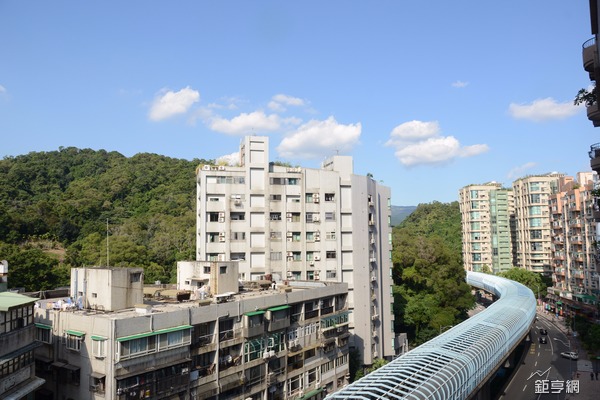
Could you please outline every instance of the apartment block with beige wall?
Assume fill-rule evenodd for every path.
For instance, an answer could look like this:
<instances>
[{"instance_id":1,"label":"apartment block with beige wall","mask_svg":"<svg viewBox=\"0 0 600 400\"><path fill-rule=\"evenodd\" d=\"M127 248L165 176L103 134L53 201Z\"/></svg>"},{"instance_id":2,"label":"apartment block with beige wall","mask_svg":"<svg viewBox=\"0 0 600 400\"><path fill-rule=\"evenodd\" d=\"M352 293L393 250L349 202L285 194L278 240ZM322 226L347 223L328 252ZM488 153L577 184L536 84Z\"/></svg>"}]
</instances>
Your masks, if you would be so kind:
<instances>
[{"instance_id":1,"label":"apartment block with beige wall","mask_svg":"<svg viewBox=\"0 0 600 400\"><path fill-rule=\"evenodd\" d=\"M241 280L257 280L269 275L278 282L298 280L335 282L340 281L348 284L351 315L352 344L360 350L365 364L370 364L378 357L391 357L395 355L391 287L391 194L389 189L369 177L354 175L352 156L334 156L324 162L320 169L285 166L270 162L268 137L248 136L240 142L240 166L201 165L197 171L197 260L239 260Z\"/></svg>"},{"instance_id":2,"label":"apartment block with beige wall","mask_svg":"<svg viewBox=\"0 0 600 400\"><path fill-rule=\"evenodd\" d=\"M552 231L552 247L553 287L549 288L548 293L557 313L562 314L564 310L575 307L578 311L581 307L595 309L599 293L599 276L597 257L597 234L596 223L593 217L596 205L596 200L592 193L594 188L595 172L582 172L577 174L576 181L571 177L560 177L557 194L550 196L550 203Z\"/></svg>"},{"instance_id":3,"label":"apartment block with beige wall","mask_svg":"<svg viewBox=\"0 0 600 400\"><path fill-rule=\"evenodd\" d=\"M497 273L510 269L514 263L514 257L512 249L513 236L511 226L514 216L514 208L512 190L504 187L498 183L492 182L484 184L464 186L459 192L459 204L461 215L461 222L464 266L466 270L480 272L488 268L490 272Z\"/></svg>"},{"instance_id":4,"label":"apartment block with beige wall","mask_svg":"<svg viewBox=\"0 0 600 400\"><path fill-rule=\"evenodd\" d=\"M516 244L516 266L535 272L552 274L552 239L551 218L549 206L550 196L557 193L559 181L565 174L553 173L542 175L531 175L513 181L513 188L515 207Z\"/></svg>"}]
</instances>

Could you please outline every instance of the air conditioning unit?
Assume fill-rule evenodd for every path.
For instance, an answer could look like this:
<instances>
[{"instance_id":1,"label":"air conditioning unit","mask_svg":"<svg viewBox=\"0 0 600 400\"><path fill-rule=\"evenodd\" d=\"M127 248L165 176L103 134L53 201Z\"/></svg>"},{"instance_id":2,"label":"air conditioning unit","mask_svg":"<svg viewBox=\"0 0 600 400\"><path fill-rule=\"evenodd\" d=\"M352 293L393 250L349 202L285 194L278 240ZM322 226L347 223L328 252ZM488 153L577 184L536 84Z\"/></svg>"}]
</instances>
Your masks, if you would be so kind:
<instances>
[{"instance_id":1,"label":"air conditioning unit","mask_svg":"<svg viewBox=\"0 0 600 400\"><path fill-rule=\"evenodd\" d=\"M319 203L320 199L319 195L317 194L315 194L313 198L313 202L315 203Z\"/></svg>"},{"instance_id":2,"label":"air conditioning unit","mask_svg":"<svg viewBox=\"0 0 600 400\"><path fill-rule=\"evenodd\" d=\"M320 215L318 214L314 214L312 218L312 221L315 222L319 222L320 220Z\"/></svg>"},{"instance_id":3,"label":"air conditioning unit","mask_svg":"<svg viewBox=\"0 0 600 400\"><path fill-rule=\"evenodd\" d=\"M374 282L377 280L376 276L372 275L374 276L371 276L371 281Z\"/></svg>"},{"instance_id":4,"label":"air conditioning unit","mask_svg":"<svg viewBox=\"0 0 600 400\"><path fill-rule=\"evenodd\" d=\"M294 347L298 347L299 345L299 339L296 339L292 342L294 343Z\"/></svg>"},{"instance_id":5,"label":"air conditioning unit","mask_svg":"<svg viewBox=\"0 0 600 400\"><path fill-rule=\"evenodd\" d=\"M375 257L371 257L369 261L373 263L377 261Z\"/></svg>"},{"instance_id":6,"label":"air conditioning unit","mask_svg":"<svg viewBox=\"0 0 600 400\"><path fill-rule=\"evenodd\" d=\"M375 221L371 220L368 222L368 225L373 226L375 225Z\"/></svg>"},{"instance_id":7,"label":"air conditioning unit","mask_svg":"<svg viewBox=\"0 0 600 400\"><path fill-rule=\"evenodd\" d=\"M314 260L316 261L320 261L321 258L319 254L315 254L317 255L314 255Z\"/></svg>"},{"instance_id":8,"label":"air conditioning unit","mask_svg":"<svg viewBox=\"0 0 600 400\"><path fill-rule=\"evenodd\" d=\"M370 244L375 244L375 239L373 238L370 239Z\"/></svg>"},{"instance_id":9,"label":"air conditioning unit","mask_svg":"<svg viewBox=\"0 0 600 400\"><path fill-rule=\"evenodd\" d=\"M286 213L286 217L291 218L292 217L292 213L291 212L287 212L289 213Z\"/></svg>"},{"instance_id":10,"label":"air conditioning unit","mask_svg":"<svg viewBox=\"0 0 600 400\"><path fill-rule=\"evenodd\" d=\"M292 232L289 232L289 230L286 234L286 236L291 238L293 236Z\"/></svg>"},{"instance_id":11,"label":"air conditioning unit","mask_svg":"<svg viewBox=\"0 0 600 400\"><path fill-rule=\"evenodd\" d=\"M225 242L225 237L223 236L219 236L219 242Z\"/></svg>"},{"instance_id":12,"label":"air conditioning unit","mask_svg":"<svg viewBox=\"0 0 600 400\"><path fill-rule=\"evenodd\" d=\"M225 171L226 167L225 169L225 166L219 166L218 169L220 171Z\"/></svg>"},{"instance_id":13,"label":"air conditioning unit","mask_svg":"<svg viewBox=\"0 0 600 400\"><path fill-rule=\"evenodd\" d=\"M269 356L271 357L275 357L276 353L274 350L270 350L269 352Z\"/></svg>"},{"instance_id":14,"label":"air conditioning unit","mask_svg":"<svg viewBox=\"0 0 600 400\"><path fill-rule=\"evenodd\" d=\"M289 342L288 340L288 349L292 349L296 347L294 343L295 342L294 340L290 340Z\"/></svg>"},{"instance_id":15,"label":"air conditioning unit","mask_svg":"<svg viewBox=\"0 0 600 400\"><path fill-rule=\"evenodd\" d=\"M269 351L265 351L263 354L263 359L267 360L268 359L270 358L270 353Z\"/></svg>"},{"instance_id":16,"label":"air conditioning unit","mask_svg":"<svg viewBox=\"0 0 600 400\"><path fill-rule=\"evenodd\" d=\"M373 352L373 357L376 358L378 357L378 352L376 351Z\"/></svg>"},{"instance_id":17,"label":"air conditioning unit","mask_svg":"<svg viewBox=\"0 0 600 400\"><path fill-rule=\"evenodd\" d=\"M316 265L315 264L315 262L313 261L309 261L309 265L312 266Z\"/></svg>"},{"instance_id":18,"label":"air conditioning unit","mask_svg":"<svg viewBox=\"0 0 600 400\"><path fill-rule=\"evenodd\" d=\"M314 239L315 242L319 242L320 240L320 236L315 236Z\"/></svg>"},{"instance_id":19,"label":"air conditioning unit","mask_svg":"<svg viewBox=\"0 0 600 400\"><path fill-rule=\"evenodd\" d=\"M236 206L242 205L242 201L240 200L235 200L234 203L234 205L238 205Z\"/></svg>"},{"instance_id":20,"label":"air conditioning unit","mask_svg":"<svg viewBox=\"0 0 600 400\"><path fill-rule=\"evenodd\" d=\"M291 271L287 271L287 277L289 278L293 276L292 272Z\"/></svg>"},{"instance_id":21,"label":"air conditioning unit","mask_svg":"<svg viewBox=\"0 0 600 400\"><path fill-rule=\"evenodd\" d=\"M371 315L373 316L371 317L373 321L377 320L379 317L379 315L377 314L373 314L375 315Z\"/></svg>"},{"instance_id":22,"label":"air conditioning unit","mask_svg":"<svg viewBox=\"0 0 600 400\"><path fill-rule=\"evenodd\" d=\"M287 240L288 242L292 242L293 241L292 237L288 237Z\"/></svg>"},{"instance_id":23,"label":"air conditioning unit","mask_svg":"<svg viewBox=\"0 0 600 400\"><path fill-rule=\"evenodd\" d=\"M293 256L293 252L287 252L287 256L290 257L292 257Z\"/></svg>"},{"instance_id":24,"label":"air conditioning unit","mask_svg":"<svg viewBox=\"0 0 600 400\"><path fill-rule=\"evenodd\" d=\"M211 170L211 166L209 165L203 165L202 170Z\"/></svg>"}]
</instances>

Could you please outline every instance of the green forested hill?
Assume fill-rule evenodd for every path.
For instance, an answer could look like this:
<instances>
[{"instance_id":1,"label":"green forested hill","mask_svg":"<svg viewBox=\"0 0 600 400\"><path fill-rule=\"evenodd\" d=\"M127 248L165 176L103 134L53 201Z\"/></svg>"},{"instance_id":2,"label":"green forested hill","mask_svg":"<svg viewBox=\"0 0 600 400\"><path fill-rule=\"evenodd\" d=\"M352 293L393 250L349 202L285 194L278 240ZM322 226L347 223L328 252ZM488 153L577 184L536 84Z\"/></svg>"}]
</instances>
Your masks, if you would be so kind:
<instances>
[{"instance_id":1,"label":"green forested hill","mask_svg":"<svg viewBox=\"0 0 600 400\"><path fill-rule=\"evenodd\" d=\"M474 299L465 280L465 272L463 268L461 250L461 230L459 206L457 202L449 203L434 202L429 204L421 204L398 226L393 228L394 295L395 323L397 332L408 332L412 343L417 344L424 342L435 336L444 328L457 324L467 317L467 312L474 304Z\"/></svg>"},{"instance_id":2,"label":"green forested hill","mask_svg":"<svg viewBox=\"0 0 600 400\"><path fill-rule=\"evenodd\" d=\"M154 154L141 153L129 158L118 153L69 147L50 152L36 152L0 160L0 259L9 260L9 287L25 286L27 290L45 289L68 283L68 270L71 266L94 265L106 265L106 243L107 221L109 226L110 264L116 266L145 266L148 281L170 280L176 260L194 258L195 232L195 170L198 165L209 161L175 159Z\"/></svg>"}]
</instances>

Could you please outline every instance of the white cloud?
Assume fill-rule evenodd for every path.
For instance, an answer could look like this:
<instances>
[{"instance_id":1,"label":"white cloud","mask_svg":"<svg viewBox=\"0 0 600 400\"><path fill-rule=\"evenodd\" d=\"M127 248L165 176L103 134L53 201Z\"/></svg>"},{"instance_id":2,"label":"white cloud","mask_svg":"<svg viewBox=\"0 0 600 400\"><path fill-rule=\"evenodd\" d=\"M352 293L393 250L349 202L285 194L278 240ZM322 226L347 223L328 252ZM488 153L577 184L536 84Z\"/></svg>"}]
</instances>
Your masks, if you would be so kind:
<instances>
[{"instance_id":1,"label":"white cloud","mask_svg":"<svg viewBox=\"0 0 600 400\"><path fill-rule=\"evenodd\" d=\"M279 155L283 157L296 158L313 158L331 154L335 151L344 152L348 152L358 143L361 133L362 128L360 123L344 125L337 122L332 115L327 120L312 120L301 126L292 133L283 139L277 148Z\"/></svg>"},{"instance_id":2,"label":"white cloud","mask_svg":"<svg viewBox=\"0 0 600 400\"><path fill-rule=\"evenodd\" d=\"M413 120L399 125L394 128L390 134L390 138L386 144L388 146L395 147L395 155L402 164L406 166L412 166L424 164L441 164L449 162L456 158L463 158L473 156L487 152L490 148L485 144L478 144L467 146L462 146L458 140L452 136L440 136L441 131L437 122L426 122Z\"/></svg>"},{"instance_id":3,"label":"white cloud","mask_svg":"<svg viewBox=\"0 0 600 400\"><path fill-rule=\"evenodd\" d=\"M215 131L228 134L237 135L245 135L255 133L261 133L278 131L286 120L282 120L277 114L266 115L263 111L256 111L251 113L243 113L229 120L219 116L214 116L207 121L209 128Z\"/></svg>"},{"instance_id":4,"label":"white cloud","mask_svg":"<svg viewBox=\"0 0 600 400\"><path fill-rule=\"evenodd\" d=\"M162 91L155 97L149 113L149 118L154 121L160 121L174 116L179 114L183 114L187 112L193 104L199 101L200 95L198 91L191 89L189 86L177 92L169 91Z\"/></svg>"},{"instance_id":5,"label":"white cloud","mask_svg":"<svg viewBox=\"0 0 600 400\"><path fill-rule=\"evenodd\" d=\"M221 156L216 159L216 163L220 165L224 165L223 164L231 166L235 166L239 165L240 159L240 154L239 152L235 152L230 154Z\"/></svg>"},{"instance_id":6,"label":"white cloud","mask_svg":"<svg viewBox=\"0 0 600 400\"><path fill-rule=\"evenodd\" d=\"M507 175L507 178L513 180L520 177L524 176L526 171L538 165L534 162L528 162L524 164L523 165L512 168Z\"/></svg>"},{"instance_id":7,"label":"white cloud","mask_svg":"<svg viewBox=\"0 0 600 400\"><path fill-rule=\"evenodd\" d=\"M278 94L273 96L271 101L269 102L268 107L272 110L276 112L282 112L286 111L286 106L305 106L305 101L299 98L283 94Z\"/></svg>"},{"instance_id":8,"label":"white cloud","mask_svg":"<svg viewBox=\"0 0 600 400\"><path fill-rule=\"evenodd\" d=\"M579 112L580 109L571 102L557 103L553 98L546 98L544 99L538 99L529 104L521 104L511 103L509 106L509 114L516 119L523 119L538 122L561 119L567 118Z\"/></svg>"},{"instance_id":9,"label":"white cloud","mask_svg":"<svg viewBox=\"0 0 600 400\"><path fill-rule=\"evenodd\" d=\"M0 94L2 93L6 93L6 88L4 86L0 85Z\"/></svg>"},{"instance_id":10,"label":"white cloud","mask_svg":"<svg viewBox=\"0 0 600 400\"><path fill-rule=\"evenodd\" d=\"M469 82L464 82L459 80L452 83L451 86L457 88L463 88L469 85Z\"/></svg>"}]
</instances>

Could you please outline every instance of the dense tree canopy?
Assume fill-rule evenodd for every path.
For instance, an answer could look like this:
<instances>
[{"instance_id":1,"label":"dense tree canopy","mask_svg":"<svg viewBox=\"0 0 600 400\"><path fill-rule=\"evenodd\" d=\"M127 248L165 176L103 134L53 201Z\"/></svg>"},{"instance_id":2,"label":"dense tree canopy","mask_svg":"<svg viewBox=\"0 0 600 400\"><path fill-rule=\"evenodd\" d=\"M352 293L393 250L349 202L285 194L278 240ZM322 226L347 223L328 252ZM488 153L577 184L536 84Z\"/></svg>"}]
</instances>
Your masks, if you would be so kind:
<instances>
[{"instance_id":1,"label":"dense tree canopy","mask_svg":"<svg viewBox=\"0 0 600 400\"><path fill-rule=\"evenodd\" d=\"M199 159L190 161L143 153L128 158L116 152L98 151L70 147L48 152L36 152L0 160L0 258L9 261L9 287L22 286L32 291L68 283L70 266L107 265L107 244L111 266L140 266L145 268L148 281L172 279L176 260L194 259L195 243L195 169L200 164L213 162Z\"/></svg>"},{"instance_id":2,"label":"dense tree canopy","mask_svg":"<svg viewBox=\"0 0 600 400\"><path fill-rule=\"evenodd\" d=\"M394 294L395 330L408 332L412 343L417 344L423 343L436 335L445 327L459 323L467 317L467 311L474 306L474 298L471 294L470 286L466 285L461 253L460 218L458 202L447 204L435 202L430 204L419 205L415 211L397 227L393 229Z\"/></svg>"}]
</instances>

